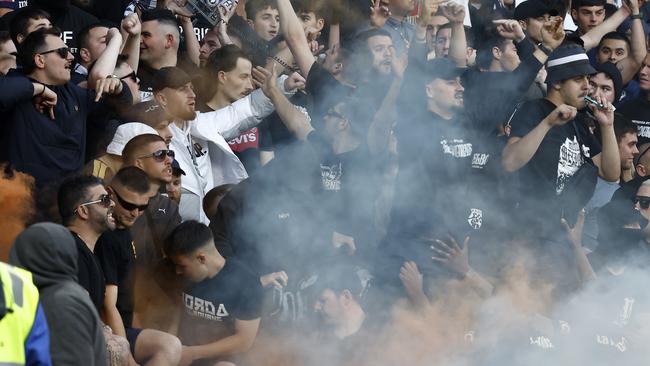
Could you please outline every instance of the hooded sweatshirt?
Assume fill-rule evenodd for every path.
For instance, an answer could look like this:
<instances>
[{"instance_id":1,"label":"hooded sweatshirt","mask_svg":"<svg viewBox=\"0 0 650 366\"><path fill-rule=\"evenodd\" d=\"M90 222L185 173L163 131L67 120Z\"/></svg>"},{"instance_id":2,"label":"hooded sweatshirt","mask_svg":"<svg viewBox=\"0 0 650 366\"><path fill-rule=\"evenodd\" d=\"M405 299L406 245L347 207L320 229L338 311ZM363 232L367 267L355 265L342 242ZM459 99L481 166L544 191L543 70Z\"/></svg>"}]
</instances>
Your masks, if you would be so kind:
<instances>
[{"instance_id":1,"label":"hooded sweatshirt","mask_svg":"<svg viewBox=\"0 0 650 366\"><path fill-rule=\"evenodd\" d=\"M50 331L52 365L106 365L106 348L100 320L87 292L77 282L77 250L74 239L67 228L53 223L40 223L31 226L22 232L15 241L10 253L10 263L31 271L33 275L33 281L40 291L40 300L45 313Z\"/></svg>"}]
</instances>

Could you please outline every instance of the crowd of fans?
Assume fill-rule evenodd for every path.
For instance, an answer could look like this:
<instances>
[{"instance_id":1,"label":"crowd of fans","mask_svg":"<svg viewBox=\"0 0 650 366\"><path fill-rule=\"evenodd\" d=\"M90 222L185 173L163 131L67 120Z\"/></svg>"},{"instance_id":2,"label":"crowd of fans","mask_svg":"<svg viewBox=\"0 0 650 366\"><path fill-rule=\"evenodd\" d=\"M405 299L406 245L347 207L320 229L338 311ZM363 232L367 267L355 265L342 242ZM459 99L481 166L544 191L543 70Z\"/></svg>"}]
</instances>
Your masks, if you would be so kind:
<instances>
[{"instance_id":1,"label":"crowd of fans","mask_svg":"<svg viewBox=\"0 0 650 366\"><path fill-rule=\"evenodd\" d=\"M0 0L0 214L0 365L226 365L541 364L583 364L567 354L585 354L602 363L645 364L650 340L650 302L643 289L650 252L650 110L650 9L640 0L470 0L466 3L449 0L114 0Z\"/></svg>"}]
</instances>

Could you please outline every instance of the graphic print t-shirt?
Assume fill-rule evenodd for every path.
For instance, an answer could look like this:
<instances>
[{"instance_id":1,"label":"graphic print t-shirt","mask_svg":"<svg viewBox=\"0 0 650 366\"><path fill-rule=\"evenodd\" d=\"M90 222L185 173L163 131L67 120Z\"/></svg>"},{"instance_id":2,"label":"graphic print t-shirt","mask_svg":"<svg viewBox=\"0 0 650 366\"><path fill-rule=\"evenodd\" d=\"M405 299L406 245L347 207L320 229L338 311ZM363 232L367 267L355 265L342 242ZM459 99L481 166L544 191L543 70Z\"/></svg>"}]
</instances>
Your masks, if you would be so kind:
<instances>
[{"instance_id":1,"label":"graphic print t-shirt","mask_svg":"<svg viewBox=\"0 0 650 366\"><path fill-rule=\"evenodd\" d=\"M198 345L210 343L233 334L235 320L251 320L261 317L263 291L258 277L241 262L233 258L228 258L225 265L215 277L207 279L185 290L182 295L183 305L183 313L180 328L180 339L184 345Z\"/></svg>"}]
</instances>

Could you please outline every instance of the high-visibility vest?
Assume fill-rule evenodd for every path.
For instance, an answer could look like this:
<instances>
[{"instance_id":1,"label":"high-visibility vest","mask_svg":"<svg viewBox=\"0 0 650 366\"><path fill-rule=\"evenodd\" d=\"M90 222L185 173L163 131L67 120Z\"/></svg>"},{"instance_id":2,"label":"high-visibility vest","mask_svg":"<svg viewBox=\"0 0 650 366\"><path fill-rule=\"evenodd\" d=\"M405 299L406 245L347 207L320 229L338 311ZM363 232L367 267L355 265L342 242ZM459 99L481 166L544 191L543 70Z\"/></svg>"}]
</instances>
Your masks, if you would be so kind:
<instances>
[{"instance_id":1,"label":"high-visibility vest","mask_svg":"<svg viewBox=\"0 0 650 366\"><path fill-rule=\"evenodd\" d=\"M25 354L25 345L34 323L37 310L39 297L38 290L32 282L32 278L31 273L16 267L0 262L0 279L2 282L2 290L4 293L6 313L4 317L0 320L0 366L5 366L24 365L26 361Z\"/></svg>"}]
</instances>

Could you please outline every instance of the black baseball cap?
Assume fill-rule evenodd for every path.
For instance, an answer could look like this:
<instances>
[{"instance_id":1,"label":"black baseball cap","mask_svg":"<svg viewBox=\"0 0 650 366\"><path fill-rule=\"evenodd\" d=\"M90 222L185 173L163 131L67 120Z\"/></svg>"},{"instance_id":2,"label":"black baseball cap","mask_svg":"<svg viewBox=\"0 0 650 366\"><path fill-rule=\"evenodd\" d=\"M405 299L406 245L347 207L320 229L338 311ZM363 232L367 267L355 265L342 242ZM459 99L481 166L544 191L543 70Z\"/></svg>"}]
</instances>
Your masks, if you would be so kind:
<instances>
[{"instance_id":1,"label":"black baseball cap","mask_svg":"<svg viewBox=\"0 0 650 366\"><path fill-rule=\"evenodd\" d=\"M466 69L458 67L454 62L447 58L437 58L427 62L425 68L426 74L429 78L429 80L436 79L450 80L460 76L466 71Z\"/></svg>"},{"instance_id":2,"label":"black baseball cap","mask_svg":"<svg viewBox=\"0 0 650 366\"><path fill-rule=\"evenodd\" d=\"M154 92L159 91L163 89L168 88L176 89L181 87L192 81L192 78L186 72L181 69L177 67L163 67L154 74L153 79L151 84Z\"/></svg>"},{"instance_id":3,"label":"black baseball cap","mask_svg":"<svg viewBox=\"0 0 650 366\"><path fill-rule=\"evenodd\" d=\"M535 18L543 16L546 14L553 16L559 15L558 10L541 0L528 0L521 3L515 8L514 15L514 20L525 20L531 18Z\"/></svg>"},{"instance_id":4,"label":"black baseball cap","mask_svg":"<svg viewBox=\"0 0 650 366\"><path fill-rule=\"evenodd\" d=\"M182 168L181 169L180 165L176 159L175 158L172 162L171 166L172 168L172 174L175 176L186 175L186 174Z\"/></svg>"}]
</instances>

